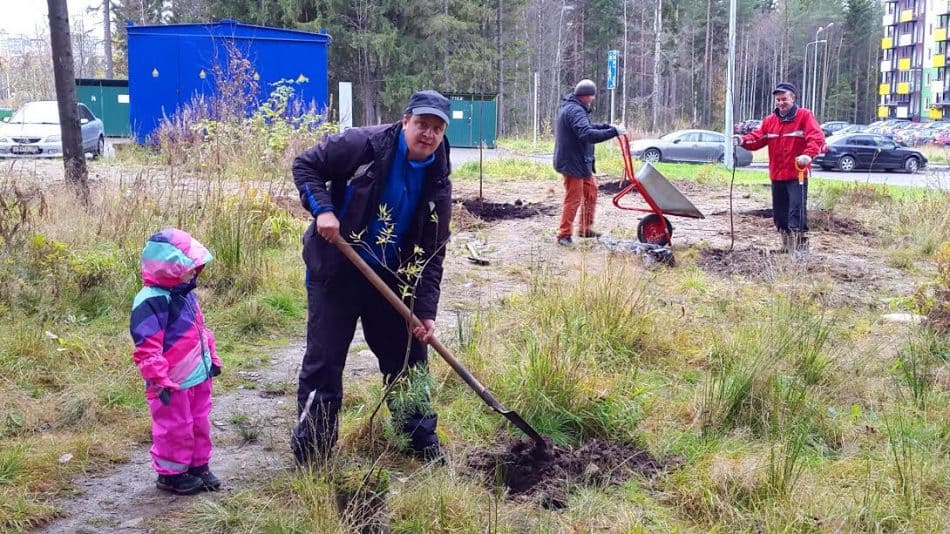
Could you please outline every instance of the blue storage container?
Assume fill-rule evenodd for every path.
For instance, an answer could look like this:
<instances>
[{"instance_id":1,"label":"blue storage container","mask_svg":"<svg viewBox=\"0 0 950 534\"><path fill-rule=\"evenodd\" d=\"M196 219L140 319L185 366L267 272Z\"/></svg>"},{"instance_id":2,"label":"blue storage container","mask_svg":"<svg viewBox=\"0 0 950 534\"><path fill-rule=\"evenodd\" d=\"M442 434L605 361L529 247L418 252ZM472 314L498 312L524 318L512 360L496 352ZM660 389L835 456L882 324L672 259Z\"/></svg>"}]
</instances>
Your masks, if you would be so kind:
<instances>
[{"instance_id":1,"label":"blue storage container","mask_svg":"<svg viewBox=\"0 0 950 534\"><path fill-rule=\"evenodd\" d=\"M163 117L170 117L197 95L212 96L217 88L214 77L215 65L227 72L230 49L235 49L250 62L258 76L258 98L263 102L273 89L273 83L283 79L309 80L305 83L294 84L295 97L322 110L326 108L328 99L328 48L332 38L326 34L256 26L225 20L214 23L143 26L128 25L128 64L131 131L140 144L158 127Z\"/></svg>"}]
</instances>

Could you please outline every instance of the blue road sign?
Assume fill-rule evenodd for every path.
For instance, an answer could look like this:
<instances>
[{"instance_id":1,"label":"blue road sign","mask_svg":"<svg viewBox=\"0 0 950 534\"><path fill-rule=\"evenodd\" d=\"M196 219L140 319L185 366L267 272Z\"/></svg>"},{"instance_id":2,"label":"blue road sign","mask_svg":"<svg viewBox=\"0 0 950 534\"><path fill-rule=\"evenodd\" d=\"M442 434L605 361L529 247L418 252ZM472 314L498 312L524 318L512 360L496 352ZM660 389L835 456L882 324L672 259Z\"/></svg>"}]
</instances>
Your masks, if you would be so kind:
<instances>
[{"instance_id":1,"label":"blue road sign","mask_svg":"<svg viewBox=\"0 0 950 534\"><path fill-rule=\"evenodd\" d=\"M616 89L619 52L618 50L608 50L607 67L607 81L606 86L608 90L612 90Z\"/></svg>"}]
</instances>

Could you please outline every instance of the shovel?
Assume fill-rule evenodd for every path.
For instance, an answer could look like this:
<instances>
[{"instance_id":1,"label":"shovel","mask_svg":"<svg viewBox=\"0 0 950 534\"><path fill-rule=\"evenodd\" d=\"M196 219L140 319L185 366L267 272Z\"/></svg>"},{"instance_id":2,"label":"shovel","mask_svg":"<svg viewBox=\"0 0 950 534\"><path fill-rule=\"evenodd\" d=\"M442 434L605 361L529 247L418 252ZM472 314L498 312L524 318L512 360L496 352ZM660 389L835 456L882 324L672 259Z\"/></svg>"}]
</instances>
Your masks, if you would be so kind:
<instances>
[{"instance_id":1,"label":"shovel","mask_svg":"<svg viewBox=\"0 0 950 534\"><path fill-rule=\"evenodd\" d=\"M452 354L439 340L432 336L428 343L481 399L492 409L507 419L527 435L534 440L538 449L544 449L548 446L544 438L519 415L514 411L504 407ZM421 326L421 322L411 311L408 307L378 275L341 236L336 239L335 244L338 248L360 271L368 280L412 327Z\"/></svg>"}]
</instances>

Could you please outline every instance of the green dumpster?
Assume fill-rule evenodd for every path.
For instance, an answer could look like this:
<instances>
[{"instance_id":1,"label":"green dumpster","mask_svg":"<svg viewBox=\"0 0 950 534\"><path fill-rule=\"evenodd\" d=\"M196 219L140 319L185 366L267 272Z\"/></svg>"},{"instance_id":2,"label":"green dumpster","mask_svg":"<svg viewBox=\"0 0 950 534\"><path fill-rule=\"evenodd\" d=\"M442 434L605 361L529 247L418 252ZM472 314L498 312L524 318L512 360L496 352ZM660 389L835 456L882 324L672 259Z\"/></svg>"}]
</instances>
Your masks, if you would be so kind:
<instances>
[{"instance_id":1,"label":"green dumpster","mask_svg":"<svg viewBox=\"0 0 950 534\"><path fill-rule=\"evenodd\" d=\"M14 111L13 109L7 108L0 108L0 120L1 122L4 118L11 117Z\"/></svg>"},{"instance_id":2,"label":"green dumpster","mask_svg":"<svg viewBox=\"0 0 950 534\"><path fill-rule=\"evenodd\" d=\"M497 93L443 93L450 100L451 118L446 134L452 147L465 147L474 148L479 146L480 142L487 148L496 148L497 102Z\"/></svg>"},{"instance_id":3,"label":"green dumpster","mask_svg":"<svg viewBox=\"0 0 950 534\"><path fill-rule=\"evenodd\" d=\"M129 99L128 80L76 78L77 100L90 108L94 115L103 121L105 135L109 137L127 137L131 136L129 113Z\"/></svg>"}]
</instances>

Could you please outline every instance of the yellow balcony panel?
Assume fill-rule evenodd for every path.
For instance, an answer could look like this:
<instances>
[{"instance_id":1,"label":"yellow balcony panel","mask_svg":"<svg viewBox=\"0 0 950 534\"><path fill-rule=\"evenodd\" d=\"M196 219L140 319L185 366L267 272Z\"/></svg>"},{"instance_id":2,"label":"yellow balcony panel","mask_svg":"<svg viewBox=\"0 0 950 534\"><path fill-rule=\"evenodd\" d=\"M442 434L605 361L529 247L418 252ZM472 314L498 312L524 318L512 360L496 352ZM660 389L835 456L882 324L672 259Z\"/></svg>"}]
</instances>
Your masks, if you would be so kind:
<instances>
[{"instance_id":1,"label":"yellow balcony panel","mask_svg":"<svg viewBox=\"0 0 950 534\"><path fill-rule=\"evenodd\" d=\"M884 37L881 41L881 49L885 49L883 50L889 49L894 47L893 38L889 37Z\"/></svg>"},{"instance_id":2,"label":"yellow balcony panel","mask_svg":"<svg viewBox=\"0 0 950 534\"><path fill-rule=\"evenodd\" d=\"M888 83L881 83L879 87L879 95L889 95L890 93L890 84Z\"/></svg>"},{"instance_id":3,"label":"yellow balcony panel","mask_svg":"<svg viewBox=\"0 0 950 534\"><path fill-rule=\"evenodd\" d=\"M936 28L933 34L934 40L938 42L947 40L947 28Z\"/></svg>"},{"instance_id":4,"label":"yellow balcony panel","mask_svg":"<svg viewBox=\"0 0 950 534\"><path fill-rule=\"evenodd\" d=\"M900 82L897 86L897 94L903 95L911 93L910 92L910 83L908 82Z\"/></svg>"},{"instance_id":5,"label":"yellow balcony panel","mask_svg":"<svg viewBox=\"0 0 950 534\"><path fill-rule=\"evenodd\" d=\"M939 108L931 108L929 111L929 118L934 120L938 120L943 118L943 114L941 109Z\"/></svg>"},{"instance_id":6,"label":"yellow balcony panel","mask_svg":"<svg viewBox=\"0 0 950 534\"><path fill-rule=\"evenodd\" d=\"M899 21L902 23L913 21L914 17L913 10L901 10Z\"/></svg>"},{"instance_id":7,"label":"yellow balcony panel","mask_svg":"<svg viewBox=\"0 0 950 534\"><path fill-rule=\"evenodd\" d=\"M936 54L932 56L932 67L934 68L945 67L945 54Z\"/></svg>"},{"instance_id":8,"label":"yellow balcony panel","mask_svg":"<svg viewBox=\"0 0 950 534\"><path fill-rule=\"evenodd\" d=\"M877 110L877 116L880 118L887 118L889 115L889 108L886 106L879 106Z\"/></svg>"},{"instance_id":9,"label":"yellow balcony panel","mask_svg":"<svg viewBox=\"0 0 950 534\"><path fill-rule=\"evenodd\" d=\"M902 71L906 71L910 70L911 66L911 58L900 58L898 61L898 70Z\"/></svg>"}]
</instances>

